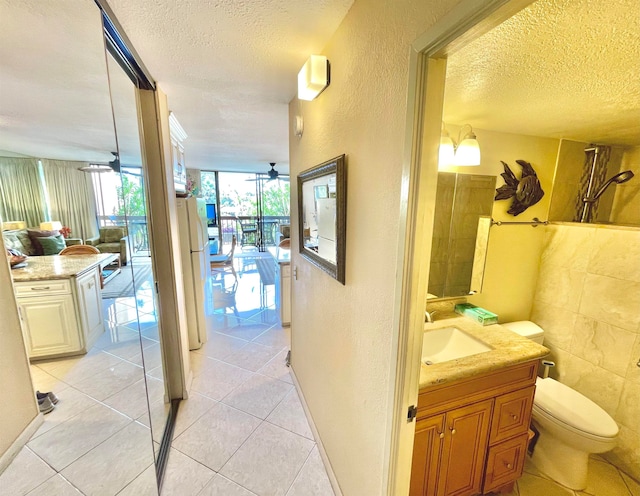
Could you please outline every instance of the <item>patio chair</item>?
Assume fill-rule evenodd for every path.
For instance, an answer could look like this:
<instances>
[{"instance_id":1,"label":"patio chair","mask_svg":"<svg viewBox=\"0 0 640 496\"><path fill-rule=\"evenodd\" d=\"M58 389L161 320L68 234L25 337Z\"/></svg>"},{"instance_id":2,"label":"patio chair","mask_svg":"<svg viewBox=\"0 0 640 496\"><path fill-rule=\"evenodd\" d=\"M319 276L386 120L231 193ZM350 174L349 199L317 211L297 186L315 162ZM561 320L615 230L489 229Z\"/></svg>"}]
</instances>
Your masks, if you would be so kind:
<instances>
[{"instance_id":1,"label":"patio chair","mask_svg":"<svg viewBox=\"0 0 640 496\"><path fill-rule=\"evenodd\" d=\"M233 259L235 248L237 243L237 239L235 233L232 237L231 249L228 254L224 255L214 255L210 257L211 267L220 267L224 266L229 265L233 266Z\"/></svg>"},{"instance_id":2,"label":"patio chair","mask_svg":"<svg viewBox=\"0 0 640 496\"><path fill-rule=\"evenodd\" d=\"M241 233L241 238L240 243L243 248L246 245L251 245L255 246L257 243L257 225L255 219L245 219L243 220L239 220L239 222Z\"/></svg>"}]
</instances>

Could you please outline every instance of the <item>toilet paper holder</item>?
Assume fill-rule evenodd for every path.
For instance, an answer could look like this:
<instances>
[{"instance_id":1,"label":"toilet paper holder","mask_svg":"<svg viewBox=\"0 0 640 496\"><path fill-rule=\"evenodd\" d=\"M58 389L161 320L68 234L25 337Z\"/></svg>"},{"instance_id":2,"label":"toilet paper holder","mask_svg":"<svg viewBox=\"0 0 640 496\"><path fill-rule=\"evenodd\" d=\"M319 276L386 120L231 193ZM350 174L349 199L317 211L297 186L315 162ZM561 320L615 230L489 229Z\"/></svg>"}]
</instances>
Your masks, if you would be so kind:
<instances>
[{"instance_id":1,"label":"toilet paper holder","mask_svg":"<svg viewBox=\"0 0 640 496\"><path fill-rule=\"evenodd\" d=\"M547 378L549 375L550 368L551 368L556 366L555 362L548 360L541 360L541 362L544 367L543 374L542 378Z\"/></svg>"}]
</instances>

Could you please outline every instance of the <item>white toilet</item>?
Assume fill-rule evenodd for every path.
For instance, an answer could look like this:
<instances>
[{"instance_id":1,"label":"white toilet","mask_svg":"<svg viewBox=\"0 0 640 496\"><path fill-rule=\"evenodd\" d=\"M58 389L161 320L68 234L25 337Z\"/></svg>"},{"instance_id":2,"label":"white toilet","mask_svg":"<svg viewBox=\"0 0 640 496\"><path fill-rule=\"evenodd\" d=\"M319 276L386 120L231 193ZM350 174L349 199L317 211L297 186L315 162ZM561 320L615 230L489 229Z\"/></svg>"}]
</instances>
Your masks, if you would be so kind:
<instances>
[{"instance_id":1,"label":"white toilet","mask_svg":"<svg viewBox=\"0 0 640 496\"><path fill-rule=\"evenodd\" d=\"M533 422L540 434L533 453L532 462L540 471L561 484L575 490L585 489L587 483L588 456L592 453L603 453L615 448L618 432L618 427L614 420L597 404L573 389L551 378L540 378L536 379L536 389L532 414ZM521 321L501 325L542 345L544 331L533 322Z\"/></svg>"}]
</instances>

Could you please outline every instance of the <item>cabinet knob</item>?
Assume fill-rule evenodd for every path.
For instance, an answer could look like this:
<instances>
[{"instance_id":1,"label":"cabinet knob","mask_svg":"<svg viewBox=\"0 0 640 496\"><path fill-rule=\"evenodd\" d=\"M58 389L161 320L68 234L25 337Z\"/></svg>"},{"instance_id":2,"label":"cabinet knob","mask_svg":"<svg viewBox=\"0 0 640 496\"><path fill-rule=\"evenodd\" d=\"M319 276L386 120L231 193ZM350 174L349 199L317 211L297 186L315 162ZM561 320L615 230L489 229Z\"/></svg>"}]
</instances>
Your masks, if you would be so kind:
<instances>
[{"instance_id":1,"label":"cabinet knob","mask_svg":"<svg viewBox=\"0 0 640 496\"><path fill-rule=\"evenodd\" d=\"M514 414L511 414L512 419L514 420L518 420L518 415Z\"/></svg>"},{"instance_id":2,"label":"cabinet knob","mask_svg":"<svg viewBox=\"0 0 640 496\"><path fill-rule=\"evenodd\" d=\"M513 467L513 465L511 463L505 462L505 465L507 469L512 469Z\"/></svg>"},{"instance_id":3,"label":"cabinet knob","mask_svg":"<svg viewBox=\"0 0 640 496\"><path fill-rule=\"evenodd\" d=\"M454 427L451 427L451 429L450 427L451 435L455 435L456 433L456 431Z\"/></svg>"},{"instance_id":4,"label":"cabinet knob","mask_svg":"<svg viewBox=\"0 0 640 496\"><path fill-rule=\"evenodd\" d=\"M443 439L444 437L444 432L439 432L441 433L438 433L440 439Z\"/></svg>"}]
</instances>

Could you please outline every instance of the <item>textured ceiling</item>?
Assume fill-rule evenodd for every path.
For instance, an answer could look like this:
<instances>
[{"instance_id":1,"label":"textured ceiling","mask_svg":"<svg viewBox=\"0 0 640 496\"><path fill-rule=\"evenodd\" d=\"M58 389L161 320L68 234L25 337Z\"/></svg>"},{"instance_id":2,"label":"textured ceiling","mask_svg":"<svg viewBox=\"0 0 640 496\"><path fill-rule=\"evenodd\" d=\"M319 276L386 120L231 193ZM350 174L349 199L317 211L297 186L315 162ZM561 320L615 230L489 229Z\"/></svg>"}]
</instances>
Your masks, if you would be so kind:
<instances>
[{"instance_id":1,"label":"textured ceiling","mask_svg":"<svg viewBox=\"0 0 640 496\"><path fill-rule=\"evenodd\" d=\"M295 96L297 73L310 54L321 52L354 0L157 0L153 1L109 0L111 8L154 79L168 96L169 106L187 132L186 161L189 167L224 170L267 171L269 162L277 162L280 172L288 172L288 102ZM115 146L99 11L93 0L0 0L0 150L13 154L73 160L108 161ZM136 163L136 141L120 131L130 129L131 118L127 115L119 119L119 137L125 163ZM127 111L121 102L131 101L131 85L112 77L116 117Z\"/></svg>"},{"instance_id":2,"label":"textured ceiling","mask_svg":"<svg viewBox=\"0 0 640 496\"><path fill-rule=\"evenodd\" d=\"M461 124L468 123L482 129L538 136L575 139L581 141L609 144L640 145L640 6L637 0L540 0L448 58L444 114L445 123Z\"/></svg>"}]
</instances>

